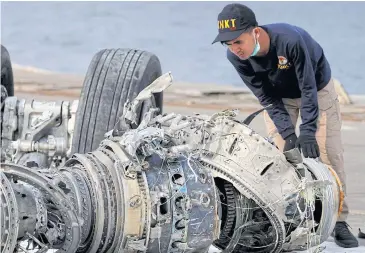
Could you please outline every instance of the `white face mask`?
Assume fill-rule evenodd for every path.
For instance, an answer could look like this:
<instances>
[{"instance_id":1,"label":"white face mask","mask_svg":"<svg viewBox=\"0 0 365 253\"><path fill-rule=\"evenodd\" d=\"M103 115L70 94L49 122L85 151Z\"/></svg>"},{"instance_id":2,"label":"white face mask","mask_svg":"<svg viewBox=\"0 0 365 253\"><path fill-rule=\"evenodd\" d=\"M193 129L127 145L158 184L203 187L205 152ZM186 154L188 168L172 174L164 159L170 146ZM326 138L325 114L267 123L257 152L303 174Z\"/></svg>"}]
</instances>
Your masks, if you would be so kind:
<instances>
[{"instance_id":1,"label":"white face mask","mask_svg":"<svg viewBox=\"0 0 365 253\"><path fill-rule=\"evenodd\" d=\"M255 36L255 33L254 33L256 44L254 49L251 55L252 56L258 55L256 54L259 52L260 48L260 44L259 44L257 36Z\"/></svg>"}]
</instances>

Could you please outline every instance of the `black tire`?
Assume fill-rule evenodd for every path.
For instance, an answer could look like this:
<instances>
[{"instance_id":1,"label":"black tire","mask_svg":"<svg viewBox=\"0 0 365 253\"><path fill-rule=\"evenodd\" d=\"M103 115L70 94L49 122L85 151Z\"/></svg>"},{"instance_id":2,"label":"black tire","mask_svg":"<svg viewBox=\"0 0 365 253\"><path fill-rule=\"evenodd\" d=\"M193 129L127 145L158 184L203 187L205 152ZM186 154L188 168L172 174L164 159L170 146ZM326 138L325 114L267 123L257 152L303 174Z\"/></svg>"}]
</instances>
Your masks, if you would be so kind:
<instances>
[{"instance_id":1,"label":"black tire","mask_svg":"<svg viewBox=\"0 0 365 253\"><path fill-rule=\"evenodd\" d=\"M162 74L159 58L150 52L130 49L105 49L98 52L93 58L87 72L81 92L79 103L76 115L76 119L72 144L71 154L78 153L86 153L95 150L103 139L106 132L112 130L118 119L123 114L123 107L128 98L129 102L137 96L139 92L151 83ZM162 114L163 93L155 94L153 101ZM139 117L141 119L145 110L143 105ZM151 102L146 103L151 105Z\"/></svg>"},{"instance_id":2,"label":"black tire","mask_svg":"<svg viewBox=\"0 0 365 253\"><path fill-rule=\"evenodd\" d=\"M14 96L14 87L13 74L10 56L9 53L6 48L2 45L1 46L1 85L2 85L6 88L8 96Z\"/></svg>"}]
</instances>

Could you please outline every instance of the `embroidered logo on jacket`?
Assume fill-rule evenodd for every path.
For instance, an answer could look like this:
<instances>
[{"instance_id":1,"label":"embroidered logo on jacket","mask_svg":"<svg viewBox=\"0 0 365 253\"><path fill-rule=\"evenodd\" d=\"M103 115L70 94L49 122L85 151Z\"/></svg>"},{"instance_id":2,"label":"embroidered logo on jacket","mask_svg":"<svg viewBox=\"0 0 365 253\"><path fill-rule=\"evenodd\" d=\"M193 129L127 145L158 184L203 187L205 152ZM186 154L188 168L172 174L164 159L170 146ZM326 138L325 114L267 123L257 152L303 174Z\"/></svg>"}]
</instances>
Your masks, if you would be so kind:
<instances>
[{"instance_id":1,"label":"embroidered logo on jacket","mask_svg":"<svg viewBox=\"0 0 365 253\"><path fill-rule=\"evenodd\" d=\"M289 62L288 61L284 56L278 56L278 69L289 69L291 67L291 63Z\"/></svg>"}]
</instances>

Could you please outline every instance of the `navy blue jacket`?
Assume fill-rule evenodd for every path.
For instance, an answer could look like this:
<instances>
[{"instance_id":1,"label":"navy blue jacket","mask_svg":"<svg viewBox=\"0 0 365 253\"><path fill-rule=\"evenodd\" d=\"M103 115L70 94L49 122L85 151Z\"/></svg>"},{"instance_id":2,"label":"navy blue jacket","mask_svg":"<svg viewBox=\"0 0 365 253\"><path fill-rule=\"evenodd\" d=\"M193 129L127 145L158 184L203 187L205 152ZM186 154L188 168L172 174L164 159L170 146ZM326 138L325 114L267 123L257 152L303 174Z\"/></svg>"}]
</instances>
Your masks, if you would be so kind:
<instances>
[{"instance_id":1,"label":"navy blue jacket","mask_svg":"<svg viewBox=\"0 0 365 253\"><path fill-rule=\"evenodd\" d=\"M228 49L227 52L227 57L233 65L244 82L257 98L262 106L273 104L272 108L267 110L270 116L282 137L285 138L296 131L292 123L290 117L283 104L282 98L301 98L301 106L300 111L302 119L302 123L300 127L300 134L314 136L317 129L318 107L317 92L327 85L331 77L331 70L328 62L320 45L303 29L289 24L278 23L260 26L270 35L270 49L267 55L263 57L251 57L246 60L241 60Z\"/></svg>"}]
</instances>

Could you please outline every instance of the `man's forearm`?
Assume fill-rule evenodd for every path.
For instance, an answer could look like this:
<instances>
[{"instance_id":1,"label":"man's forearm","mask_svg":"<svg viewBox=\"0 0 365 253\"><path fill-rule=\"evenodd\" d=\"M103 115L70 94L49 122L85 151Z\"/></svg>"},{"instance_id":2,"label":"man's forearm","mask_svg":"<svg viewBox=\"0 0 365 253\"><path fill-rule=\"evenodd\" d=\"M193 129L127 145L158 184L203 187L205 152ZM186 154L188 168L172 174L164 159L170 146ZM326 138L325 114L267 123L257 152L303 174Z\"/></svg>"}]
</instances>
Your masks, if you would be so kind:
<instances>
[{"instance_id":1,"label":"man's forearm","mask_svg":"<svg viewBox=\"0 0 365 253\"><path fill-rule=\"evenodd\" d=\"M319 111L318 107L317 92L315 91L311 92L307 91L308 95L304 92L302 93L303 95L301 99L301 106L300 110L302 122L299 128L300 128L300 132L302 135L306 135L313 136L316 134L317 128L318 110Z\"/></svg>"}]
</instances>

